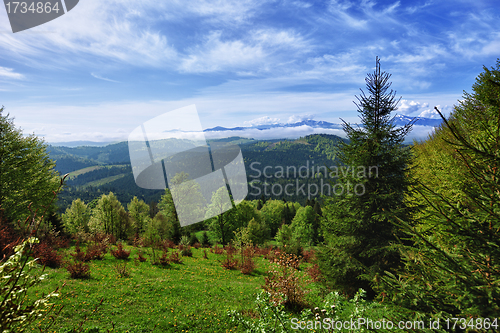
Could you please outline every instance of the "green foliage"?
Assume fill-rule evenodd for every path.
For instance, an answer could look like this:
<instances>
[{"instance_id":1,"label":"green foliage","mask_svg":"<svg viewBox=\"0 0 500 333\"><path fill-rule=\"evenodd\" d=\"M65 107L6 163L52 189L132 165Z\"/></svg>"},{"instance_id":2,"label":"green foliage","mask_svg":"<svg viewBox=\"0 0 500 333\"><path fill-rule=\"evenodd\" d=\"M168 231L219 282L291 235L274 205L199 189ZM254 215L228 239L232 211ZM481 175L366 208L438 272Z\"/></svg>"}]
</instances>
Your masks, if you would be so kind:
<instances>
[{"instance_id":1,"label":"green foliage","mask_svg":"<svg viewBox=\"0 0 500 333\"><path fill-rule=\"evenodd\" d=\"M143 201L134 196L132 200L127 206L128 211L130 216L133 227L136 233L142 234L144 232L145 228L149 222L150 219L149 214L150 207Z\"/></svg>"},{"instance_id":2,"label":"green foliage","mask_svg":"<svg viewBox=\"0 0 500 333\"><path fill-rule=\"evenodd\" d=\"M288 254L301 255L301 244L299 243L297 238L294 238L293 230L291 225L283 224L276 234L275 239L278 244L281 250Z\"/></svg>"},{"instance_id":3,"label":"green foliage","mask_svg":"<svg viewBox=\"0 0 500 333\"><path fill-rule=\"evenodd\" d=\"M316 214L311 206L307 206L299 208L290 226L292 233L292 238L294 243L298 243L302 246L306 246L315 245L318 239L318 229L315 223L316 218Z\"/></svg>"},{"instance_id":4,"label":"green foliage","mask_svg":"<svg viewBox=\"0 0 500 333\"><path fill-rule=\"evenodd\" d=\"M274 237L283 222L282 214L285 203L281 200L267 200L264 205L260 211L267 225L270 230L271 237Z\"/></svg>"},{"instance_id":5,"label":"green foliage","mask_svg":"<svg viewBox=\"0 0 500 333\"><path fill-rule=\"evenodd\" d=\"M472 94L465 93L464 97L445 123L428 141L418 145L416 151L420 181L416 187L418 194L426 203L425 214L419 224L414 225L402 219L395 221L415 242L414 246L400 246L406 263L405 271L385 276L381 287L403 308L419 313L436 313L443 318L468 316L498 318L500 313L500 227L500 59L492 70L484 68L484 72L479 75L474 85ZM428 171L438 166L443 169Z\"/></svg>"},{"instance_id":6,"label":"green foliage","mask_svg":"<svg viewBox=\"0 0 500 333\"><path fill-rule=\"evenodd\" d=\"M89 231L88 223L91 215L91 211L83 201L79 199L75 199L72 204L71 207L67 208L65 213L61 215L65 229L65 231L71 234L75 234L79 232L83 232L85 233Z\"/></svg>"},{"instance_id":7,"label":"green foliage","mask_svg":"<svg viewBox=\"0 0 500 333\"><path fill-rule=\"evenodd\" d=\"M118 239L127 239L133 233L132 225L128 216L124 208L111 191L108 195L103 194L97 203L96 207L92 210L92 214L89 223L89 228L92 233L101 233L112 234Z\"/></svg>"},{"instance_id":8,"label":"green foliage","mask_svg":"<svg viewBox=\"0 0 500 333\"><path fill-rule=\"evenodd\" d=\"M362 92L357 104L363 126L356 128L345 122L343 126L350 143L341 143L337 155L346 173L340 173L338 184L343 186L342 194L338 189L335 196L327 199L323 210L322 231L325 243L318 255L320 267L329 286L352 296L360 288L367 290L369 296L374 297L371 285L376 281L377 276L387 270L394 269L400 265L399 253L389 247L397 241L397 231L386 214L390 213L404 219L408 218L410 212L405 200L410 180L408 172L411 159L411 151L403 146L406 134L411 130L412 122L400 128L395 127L391 114L396 109L399 101L395 99L395 92L389 90L391 84L388 81L391 75L380 71L380 63L377 57L375 73L367 75L366 84L369 96Z\"/></svg>"},{"instance_id":9,"label":"green foliage","mask_svg":"<svg viewBox=\"0 0 500 333\"><path fill-rule=\"evenodd\" d=\"M39 242L37 238L31 238L16 247L13 255L0 265L0 307L0 331L5 333L10 332L24 332L29 329L31 331L30 327L36 320L49 319L49 314L55 308L49 302L51 298L59 296L57 290L34 300L25 298L29 290L35 288L44 280L47 278L47 274L37 276L33 271L36 265L36 259L32 260L27 260L32 245Z\"/></svg>"},{"instance_id":10,"label":"green foliage","mask_svg":"<svg viewBox=\"0 0 500 333\"><path fill-rule=\"evenodd\" d=\"M231 220L227 218L227 210L231 209L231 202L226 202L227 192L226 187L221 187L213 194L210 205L208 206L207 215L208 217L210 215L215 217L210 218L208 222L210 229L222 244L227 244L233 236L233 231L236 229L234 225L231 224Z\"/></svg>"},{"instance_id":11,"label":"green foliage","mask_svg":"<svg viewBox=\"0 0 500 333\"><path fill-rule=\"evenodd\" d=\"M370 332L374 331L381 332L407 332L407 329L398 329L397 325L401 320L406 321L398 312L397 308L379 303L366 301L366 292L361 289L351 299L347 299L337 292L329 293L318 306L312 309L307 308L297 314L285 310L284 305L275 305L270 292L262 291L256 295L255 308L258 319L251 319L245 316L240 311L232 310L227 312L233 322L241 325L248 333L289 333L304 330L310 332L331 332L332 330L342 332ZM390 320L395 326L391 329L383 329L382 320L386 323ZM335 330L335 323L345 323L345 329ZM422 329L418 332L444 332L444 330L430 329ZM357 325L359 318L366 319L366 322L372 324ZM350 327L352 321L356 326ZM428 321L422 322L428 326ZM320 327L317 322L321 323ZM374 327L382 327L377 329Z\"/></svg>"},{"instance_id":12,"label":"green foliage","mask_svg":"<svg viewBox=\"0 0 500 333\"><path fill-rule=\"evenodd\" d=\"M55 163L50 159L46 150L47 146L36 135L23 136L21 130L16 129L13 120L7 115L3 115L3 106L0 110L0 207L4 209L4 218L9 222L21 220L30 215L29 205L33 212L51 203L52 193L59 187L59 179L57 174L54 170Z\"/></svg>"}]
</instances>

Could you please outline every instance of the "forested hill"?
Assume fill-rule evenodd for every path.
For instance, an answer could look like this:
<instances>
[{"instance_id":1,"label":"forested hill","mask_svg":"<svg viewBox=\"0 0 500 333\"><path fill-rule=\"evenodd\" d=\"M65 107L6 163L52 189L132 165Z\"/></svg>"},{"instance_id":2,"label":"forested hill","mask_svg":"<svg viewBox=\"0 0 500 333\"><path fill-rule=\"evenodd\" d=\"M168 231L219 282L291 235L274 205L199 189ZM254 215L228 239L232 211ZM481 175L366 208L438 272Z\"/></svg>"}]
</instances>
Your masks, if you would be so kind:
<instances>
[{"instance_id":1,"label":"forested hill","mask_svg":"<svg viewBox=\"0 0 500 333\"><path fill-rule=\"evenodd\" d=\"M60 195L59 205L62 212L77 197L88 203L102 194L111 191L115 193L122 204L127 204L135 195L146 202L157 201L163 191L148 190L142 189L135 185L131 169L128 146L128 142L122 142L101 147L86 146L73 148L53 146L49 146L50 157L56 161L56 169L60 174L71 173L66 187ZM318 166L330 166L334 164L336 150L335 146L338 141L343 139L334 135L319 134L308 136L294 140L287 139L279 140L266 140L262 141L237 137L226 138L214 141L230 144L238 144L242 151L246 168L248 181L253 182L265 181L270 184L286 181L287 176L297 178L297 174L274 177L279 167L311 168ZM305 200L305 197L297 196L287 197L281 194L280 199L284 197L291 200ZM249 199L257 199L256 191L249 190ZM299 179L300 182L308 182L308 179Z\"/></svg>"}]
</instances>

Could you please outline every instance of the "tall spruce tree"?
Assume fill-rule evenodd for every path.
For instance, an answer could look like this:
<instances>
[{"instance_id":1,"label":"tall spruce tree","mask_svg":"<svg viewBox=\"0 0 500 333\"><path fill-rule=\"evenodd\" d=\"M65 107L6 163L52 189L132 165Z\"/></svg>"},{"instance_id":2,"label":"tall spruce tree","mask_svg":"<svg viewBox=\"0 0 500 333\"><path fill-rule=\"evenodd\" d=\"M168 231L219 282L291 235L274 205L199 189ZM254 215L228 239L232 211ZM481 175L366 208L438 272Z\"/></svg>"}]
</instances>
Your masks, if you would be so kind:
<instances>
[{"instance_id":1,"label":"tall spruce tree","mask_svg":"<svg viewBox=\"0 0 500 333\"><path fill-rule=\"evenodd\" d=\"M381 71L379 58L377 56L374 74L368 74L365 80L368 95L362 90L355 103L361 118L361 126L354 127L344 121L343 128L350 142L340 141L338 158L345 173L339 172L339 178L332 197L326 198L321 225L324 242L319 254L320 268L329 286L351 296L360 288L365 289L370 297L374 296L373 283L378 281L378 276L386 270L391 270L400 265L399 253L391 247L397 240L397 232L390 221L389 214L394 214L402 218L408 218L409 210L404 199L410 182L408 170L411 159L411 150L403 144L405 137L412 127L413 121L402 127L396 128L391 112L396 111L399 102L394 91L390 89L390 74Z\"/></svg>"}]
</instances>

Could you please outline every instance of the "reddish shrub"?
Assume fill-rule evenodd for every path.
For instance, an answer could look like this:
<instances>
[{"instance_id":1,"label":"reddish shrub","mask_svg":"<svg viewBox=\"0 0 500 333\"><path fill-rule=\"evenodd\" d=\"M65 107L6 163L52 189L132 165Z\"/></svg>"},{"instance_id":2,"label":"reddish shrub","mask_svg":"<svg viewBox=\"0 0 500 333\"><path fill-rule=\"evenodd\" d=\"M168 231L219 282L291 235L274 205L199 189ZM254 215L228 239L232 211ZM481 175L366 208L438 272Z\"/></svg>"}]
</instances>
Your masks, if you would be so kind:
<instances>
[{"instance_id":1,"label":"reddish shrub","mask_svg":"<svg viewBox=\"0 0 500 333\"><path fill-rule=\"evenodd\" d=\"M96 259L97 260L102 260L107 251L107 244L105 243L102 243L98 244L94 244L88 247L83 261L87 262L88 261Z\"/></svg>"},{"instance_id":2,"label":"reddish shrub","mask_svg":"<svg viewBox=\"0 0 500 333\"><path fill-rule=\"evenodd\" d=\"M271 300L276 304L282 304L291 311L300 311L305 307L304 298L306 293L304 280L300 277L297 269L300 262L298 258L294 255L288 254L284 254L274 260L275 265L272 269L268 271L268 277L265 278L265 284L262 288L271 294Z\"/></svg>"},{"instance_id":3,"label":"reddish shrub","mask_svg":"<svg viewBox=\"0 0 500 333\"><path fill-rule=\"evenodd\" d=\"M314 282L321 282L323 279L320 269L318 264L314 264L314 265L308 268L307 272L308 274Z\"/></svg>"},{"instance_id":4,"label":"reddish shrub","mask_svg":"<svg viewBox=\"0 0 500 333\"><path fill-rule=\"evenodd\" d=\"M224 248L220 247L216 244L213 248L210 249L211 252L216 254L220 254L219 255L224 253Z\"/></svg>"},{"instance_id":5,"label":"reddish shrub","mask_svg":"<svg viewBox=\"0 0 500 333\"><path fill-rule=\"evenodd\" d=\"M236 269L238 266L238 260L234 259L233 255L231 254L227 254L225 259L222 261L222 265L224 268L232 270L232 269Z\"/></svg>"},{"instance_id":6,"label":"reddish shrub","mask_svg":"<svg viewBox=\"0 0 500 333\"><path fill-rule=\"evenodd\" d=\"M18 237L16 237L15 233L12 227L5 225L0 227L0 261L5 257L10 257L14 252L14 248L17 244ZM0 215L0 223L2 222ZM1 210L0 213L1 215Z\"/></svg>"},{"instance_id":7,"label":"reddish shrub","mask_svg":"<svg viewBox=\"0 0 500 333\"><path fill-rule=\"evenodd\" d=\"M46 243L43 242L36 245L34 249L34 258L38 258L38 262L45 266L53 268L61 267L62 263L62 256L58 254L56 250L55 250Z\"/></svg>"},{"instance_id":8,"label":"reddish shrub","mask_svg":"<svg viewBox=\"0 0 500 333\"><path fill-rule=\"evenodd\" d=\"M180 264L182 263L182 258L183 257L179 256L179 252L172 252L169 257L168 260L173 263Z\"/></svg>"},{"instance_id":9,"label":"reddish shrub","mask_svg":"<svg viewBox=\"0 0 500 333\"><path fill-rule=\"evenodd\" d=\"M180 244L178 247L181 252L182 257L183 256L187 256L192 257L192 251L190 246L182 245Z\"/></svg>"},{"instance_id":10,"label":"reddish shrub","mask_svg":"<svg viewBox=\"0 0 500 333\"><path fill-rule=\"evenodd\" d=\"M228 255L231 255L235 253L236 252L236 248L235 248L231 245L228 245L224 246L224 249Z\"/></svg>"},{"instance_id":11,"label":"reddish shrub","mask_svg":"<svg viewBox=\"0 0 500 333\"><path fill-rule=\"evenodd\" d=\"M166 267L170 265L169 257L167 252L163 252L162 256L158 258L158 260L153 261L152 265L160 265L164 267Z\"/></svg>"},{"instance_id":12,"label":"reddish shrub","mask_svg":"<svg viewBox=\"0 0 500 333\"><path fill-rule=\"evenodd\" d=\"M246 257L240 265L239 267L241 272L242 273L246 275L251 273L255 270L256 266L254 260L250 257Z\"/></svg>"},{"instance_id":13,"label":"reddish shrub","mask_svg":"<svg viewBox=\"0 0 500 333\"><path fill-rule=\"evenodd\" d=\"M143 253L139 253L138 256L137 260L138 259L140 262L145 262L147 259L141 254Z\"/></svg>"},{"instance_id":14,"label":"reddish shrub","mask_svg":"<svg viewBox=\"0 0 500 333\"><path fill-rule=\"evenodd\" d=\"M81 251L79 244L79 242L77 242L75 248L76 253L70 253L70 254L74 259L74 260L82 262L87 262L85 252Z\"/></svg>"},{"instance_id":15,"label":"reddish shrub","mask_svg":"<svg viewBox=\"0 0 500 333\"><path fill-rule=\"evenodd\" d=\"M196 249L198 249L202 247L202 245L198 242L197 242L193 244L193 247Z\"/></svg>"},{"instance_id":16,"label":"reddish shrub","mask_svg":"<svg viewBox=\"0 0 500 333\"><path fill-rule=\"evenodd\" d=\"M307 263L311 263L316 258L315 253L316 252L312 249L310 250L303 250L302 254L303 258Z\"/></svg>"},{"instance_id":17,"label":"reddish shrub","mask_svg":"<svg viewBox=\"0 0 500 333\"><path fill-rule=\"evenodd\" d=\"M116 245L117 240L115 236L112 234L106 236L109 242L110 243L114 245Z\"/></svg>"},{"instance_id":18,"label":"reddish shrub","mask_svg":"<svg viewBox=\"0 0 500 333\"><path fill-rule=\"evenodd\" d=\"M163 250L164 251L168 251L168 249L175 249L176 247L175 243L171 240L167 239L168 240L163 240L160 245Z\"/></svg>"},{"instance_id":19,"label":"reddish shrub","mask_svg":"<svg viewBox=\"0 0 500 333\"><path fill-rule=\"evenodd\" d=\"M70 274L71 278L76 278L74 279L82 278L86 278L90 277L90 268L88 264L84 264L83 262L77 262L73 263L67 263L66 268Z\"/></svg>"},{"instance_id":20,"label":"reddish shrub","mask_svg":"<svg viewBox=\"0 0 500 333\"><path fill-rule=\"evenodd\" d=\"M203 257L204 259L208 259L207 251L205 250L203 250L204 254Z\"/></svg>"},{"instance_id":21,"label":"reddish shrub","mask_svg":"<svg viewBox=\"0 0 500 333\"><path fill-rule=\"evenodd\" d=\"M120 259L128 259L129 255L130 255L130 251L127 251L123 249L123 245L120 243L117 244L117 249L115 250L111 250L111 253L115 258Z\"/></svg>"}]
</instances>

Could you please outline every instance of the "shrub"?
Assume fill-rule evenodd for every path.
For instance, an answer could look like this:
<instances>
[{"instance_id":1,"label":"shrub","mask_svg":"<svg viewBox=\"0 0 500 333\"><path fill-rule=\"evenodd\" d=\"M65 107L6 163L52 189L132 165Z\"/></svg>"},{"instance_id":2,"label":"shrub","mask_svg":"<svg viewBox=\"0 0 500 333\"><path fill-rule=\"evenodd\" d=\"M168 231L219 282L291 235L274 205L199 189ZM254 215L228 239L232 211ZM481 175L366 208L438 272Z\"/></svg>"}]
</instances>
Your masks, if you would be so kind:
<instances>
[{"instance_id":1,"label":"shrub","mask_svg":"<svg viewBox=\"0 0 500 333\"><path fill-rule=\"evenodd\" d=\"M47 243L44 242L37 245L34 250L34 254L35 258L38 258L38 262L45 266L53 268L61 267L62 263L62 256L57 253L54 249L50 247Z\"/></svg>"},{"instance_id":2,"label":"shrub","mask_svg":"<svg viewBox=\"0 0 500 333\"><path fill-rule=\"evenodd\" d=\"M167 252L164 252L161 257L159 257L157 261L153 262L153 265L160 265L164 267L166 267L170 265L170 263L169 258Z\"/></svg>"},{"instance_id":3,"label":"shrub","mask_svg":"<svg viewBox=\"0 0 500 333\"><path fill-rule=\"evenodd\" d=\"M208 259L207 251L205 250L203 250L204 255L203 256L204 259Z\"/></svg>"},{"instance_id":4,"label":"shrub","mask_svg":"<svg viewBox=\"0 0 500 333\"><path fill-rule=\"evenodd\" d=\"M102 260L107 251L107 245L106 243L102 243L100 244L94 244L88 247L85 255L84 260L85 262L93 260Z\"/></svg>"},{"instance_id":5,"label":"shrub","mask_svg":"<svg viewBox=\"0 0 500 333\"><path fill-rule=\"evenodd\" d=\"M224 248L219 246L218 245L217 243L212 249L211 247L211 252L216 254L220 254L219 255L224 253Z\"/></svg>"},{"instance_id":6,"label":"shrub","mask_svg":"<svg viewBox=\"0 0 500 333\"><path fill-rule=\"evenodd\" d=\"M302 252L302 256L304 260L308 263L312 263L312 261L316 259L315 252L312 248L311 250L303 250Z\"/></svg>"},{"instance_id":7,"label":"shrub","mask_svg":"<svg viewBox=\"0 0 500 333\"><path fill-rule=\"evenodd\" d=\"M180 241L179 244L179 249L181 252L182 256L187 256L191 257L192 255L192 253L190 245L190 241L188 237L186 236L182 236Z\"/></svg>"},{"instance_id":8,"label":"shrub","mask_svg":"<svg viewBox=\"0 0 500 333\"><path fill-rule=\"evenodd\" d=\"M175 249L176 247L175 243L171 240L167 239L161 242L161 245L160 245L163 250L164 251L168 251L168 249Z\"/></svg>"},{"instance_id":9,"label":"shrub","mask_svg":"<svg viewBox=\"0 0 500 333\"><path fill-rule=\"evenodd\" d=\"M90 269L89 265L82 262L76 262L72 263L67 263L66 268L70 274L71 278L77 279L90 277Z\"/></svg>"},{"instance_id":10,"label":"shrub","mask_svg":"<svg viewBox=\"0 0 500 333\"><path fill-rule=\"evenodd\" d=\"M271 299L275 305L283 305L288 309L294 311L302 310L305 306L304 299L306 293L304 281L301 278L297 269L300 263L299 259L294 255L286 254L282 254L279 258L274 260L274 267L268 271L268 277L265 278L265 284L262 288L271 294Z\"/></svg>"},{"instance_id":11,"label":"shrub","mask_svg":"<svg viewBox=\"0 0 500 333\"><path fill-rule=\"evenodd\" d=\"M314 282L319 282L323 281L323 277L322 277L320 269L318 264L314 264L314 265L308 268L307 272L308 274Z\"/></svg>"},{"instance_id":12,"label":"shrub","mask_svg":"<svg viewBox=\"0 0 500 333\"><path fill-rule=\"evenodd\" d=\"M5 226L0 227L0 260L5 257L9 257L14 253L14 249L17 237L15 235L14 229L8 225L3 225ZM0 216L0 222L2 222L1 215ZM2 212L0 209L0 214L2 214Z\"/></svg>"},{"instance_id":13,"label":"shrub","mask_svg":"<svg viewBox=\"0 0 500 333\"><path fill-rule=\"evenodd\" d=\"M123 247L122 243L118 243L117 245L117 249L115 250L111 250L111 253L115 258L120 259L124 259L122 260L128 259L129 255L130 255L130 251L127 251L123 249Z\"/></svg>"},{"instance_id":14,"label":"shrub","mask_svg":"<svg viewBox=\"0 0 500 333\"><path fill-rule=\"evenodd\" d=\"M123 261L125 262L119 262L115 264L114 268L120 278L124 277L128 277L130 276L130 272L127 267L127 262Z\"/></svg>"},{"instance_id":15,"label":"shrub","mask_svg":"<svg viewBox=\"0 0 500 333\"><path fill-rule=\"evenodd\" d=\"M137 259L141 262L145 262L147 259L143 256L141 252L139 252L138 255Z\"/></svg>"},{"instance_id":16,"label":"shrub","mask_svg":"<svg viewBox=\"0 0 500 333\"><path fill-rule=\"evenodd\" d=\"M180 255L179 257L179 252L172 252L168 258L169 261L173 263L180 264L182 263L182 259Z\"/></svg>"},{"instance_id":17,"label":"shrub","mask_svg":"<svg viewBox=\"0 0 500 333\"><path fill-rule=\"evenodd\" d=\"M231 245L227 245L223 247L225 248L224 249L228 255L231 255L235 253L236 252L236 248Z\"/></svg>"},{"instance_id":18,"label":"shrub","mask_svg":"<svg viewBox=\"0 0 500 333\"><path fill-rule=\"evenodd\" d=\"M70 253L70 254L76 261L85 262L87 261L86 258L85 252L81 251L78 240L75 247L75 253Z\"/></svg>"},{"instance_id":19,"label":"shrub","mask_svg":"<svg viewBox=\"0 0 500 333\"><path fill-rule=\"evenodd\" d=\"M188 246L180 244L179 247L180 252L181 250L181 255L184 256L192 257L192 251L190 246Z\"/></svg>"},{"instance_id":20,"label":"shrub","mask_svg":"<svg viewBox=\"0 0 500 333\"><path fill-rule=\"evenodd\" d=\"M238 266L238 261L234 258L232 254L227 253L226 258L222 261L222 265L224 268L232 270L232 269L236 269Z\"/></svg>"},{"instance_id":21,"label":"shrub","mask_svg":"<svg viewBox=\"0 0 500 333\"><path fill-rule=\"evenodd\" d=\"M254 261L253 258L255 254L255 250L253 246L247 246L240 249L241 255L241 262L239 267L241 272L246 275L251 273L255 270L256 266Z\"/></svg>"}]
</instances>

